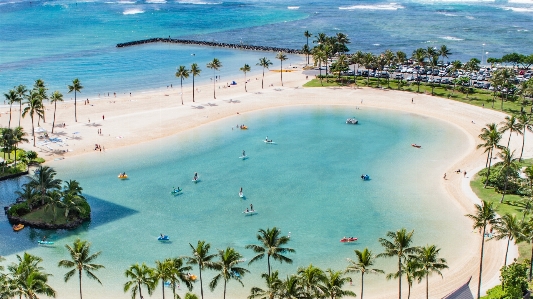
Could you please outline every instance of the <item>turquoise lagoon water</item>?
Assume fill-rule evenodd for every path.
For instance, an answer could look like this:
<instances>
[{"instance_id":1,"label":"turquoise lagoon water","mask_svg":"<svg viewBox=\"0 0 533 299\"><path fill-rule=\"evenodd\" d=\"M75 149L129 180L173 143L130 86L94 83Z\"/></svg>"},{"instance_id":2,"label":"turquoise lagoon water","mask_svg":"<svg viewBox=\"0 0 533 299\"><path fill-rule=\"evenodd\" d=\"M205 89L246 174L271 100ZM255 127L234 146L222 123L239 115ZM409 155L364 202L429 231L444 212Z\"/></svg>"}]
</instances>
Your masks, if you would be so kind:
<instances>
[{"instance_id":1,"label":"turquoise lagoon water","mask_svg":"<svg viewBox=\"0 0 533 299\"><path fill-rule=\"evenodd\" d=\"M459 258L455 253L467 251L472 237L469 221L451 200L446 198L439 182L445 169L469 149L468 139L459 129L443 122L408 113L372 109L358 110L346 107L301 107L269 109L233 117L202 126L169 138L106 152L83 155L52 163L61 179L76 179L80 182L93 209L93 218L90 224L76 230L55 232L26 229L14 234L5 217L0 215L0 255L7 255L10 261L24 250L43 257L47 270L55 274L51 282L63 295L76 291L77 283L62 283L63 270L56 267L58 261L66 257L64 245L79 237L91 241L94 249L104 251L98 261L107 267L97 274L104 283L103 287L86 280L86 290L103 298L127 298L122 292L124 270L131 264L144 261L151 265L158 259L189 254L189 244L205 239L215 248L235 247L248 261L254 254L243 246L254 243L257 229L278 226L284 235L291 233L290 246L297 251L289 256L295 261L293 265L273 263L274 269L280 269L282 277L295 272L297 267L312 264L325 268L345 269L347 257L354 257L353 250L368 247L377 253L382 251L377 238L385 236L386 232L404 227L415 230L416 245L435 244L443 248L441 253L451 264ZM249 266L251 273L244 280L244 288L232 281L228 287L230 298L245 298L252 286L263 286L259 274L266 271L266 260ZM368 276L365 291L376 294L389 286L394 291L396 282L386 282L383 276ZM16 188L17 182L0 183L0 193L9 195ZM54 247L36 247L36 241L44 235L55 242ZM338 240L345 236L356 236L360 241L343 245ZM392 271L395 264L392 260L381 260L378 266ZM258 215L244 217L242 213L252 203ZM157 241L159 233L170 235L171 242L164 244ZM360 125L346 125L343 120L353 116L360 120ZM178 196L170 195L171 188L180 186L184 191ZM117 174L125 170L130 178L124 181L117 179ZM220 297L222 288L212 293L207 291L207 298ZM246 131L235 129L235 125L244 123L250 127ZM197 171L201 181L195 184L190 180ZM244 149L250 158L244 161L238 158ZM364 173L370 175L371 181L363 181L358 177ZM12 199L2 195L0 203L4 205ZM263 142L266 136L277 143L270 145ZM410 143L423 144L422 149L411 148ZM238 197L239 187L244 189L244 200ZM207 280L214 274L207 272Z\"/></svg>"}]
</instances>

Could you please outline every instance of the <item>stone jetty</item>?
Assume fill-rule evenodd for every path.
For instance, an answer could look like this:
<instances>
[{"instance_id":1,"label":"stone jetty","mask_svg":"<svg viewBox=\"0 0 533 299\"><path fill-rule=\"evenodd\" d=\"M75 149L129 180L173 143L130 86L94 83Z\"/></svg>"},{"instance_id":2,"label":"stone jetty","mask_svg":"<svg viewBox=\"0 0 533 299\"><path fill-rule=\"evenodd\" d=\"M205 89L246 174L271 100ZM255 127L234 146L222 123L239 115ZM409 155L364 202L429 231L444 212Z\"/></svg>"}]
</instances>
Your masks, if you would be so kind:
<instances>
[{"instance_id":1,"label":"stone jetty","mask_svg":"<svg viewBox=\"0 0 533 299\"><path fill-rule=\"evenodd\" d=\"M188 40L168 38L152 38L150 39L140 40L123 43L120 43L115 46L119 48L151 43L159 43L157 42L170 43L193 45L206 46L226 48L233 49L237 49L258 51L281 52L291 54L304 54L301 50L294 49L273 47L265 46L260 46L240 44L236 44L215 42L192 40Z\"/></svg>"}]
</instances>

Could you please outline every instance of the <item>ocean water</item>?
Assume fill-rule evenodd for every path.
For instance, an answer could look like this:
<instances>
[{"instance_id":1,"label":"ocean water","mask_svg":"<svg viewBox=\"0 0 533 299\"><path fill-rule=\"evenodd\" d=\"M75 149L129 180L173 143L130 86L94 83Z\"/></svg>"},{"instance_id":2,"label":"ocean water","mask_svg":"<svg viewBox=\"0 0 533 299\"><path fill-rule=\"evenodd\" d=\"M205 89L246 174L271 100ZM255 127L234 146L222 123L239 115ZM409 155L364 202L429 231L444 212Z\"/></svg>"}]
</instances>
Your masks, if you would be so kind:
<instances>
[{"instance_id":1,"label":"ocean water","mask_svg":"<svg viewBox=\"0 0 533 299\"><path fill-rule=\"evenodd\" d=\"M350 49L378 53L388 49L405 51L409 55L418 47L438 47L445 43L452 52L450 59L466 60L475 57L484 61L489 57L497 57L514 51L529 55L527 46L533 39L533 2L528 0L516 1L400 0L396 1L364 0L309 1L251 0L229 1L217 0L34 0L1 0L0 5L0 90L6 92L15 85L22 84L31 85L36 78L43 78L51 90L67 91L65 86L75 78L79 78L85 87L81 96L93 98L104 92L128 92L144 89L158 89L179 81L173 76L177 66L197 63L205 70L198 79L208 81L212 76L205 67L206 63L216 57L224 63L220 75L231 80L240 73L239 68L245 63L251 64L253 73L261 71L255 65L259 58L265 56L274 62L273 68L280 66L273 53L234 51L173 45L150 45L121 49L114 48L117 43L153 37L170 37L246 44L300 48L306 43L303 31L308 30L315 35L320 32L332 35L338 32L346 33L351 40ZM290 57L289 63L303 62L302 58Z\"/></svg>"},{"instance_id":2,"label":"ocean water","mask_svg":"<svg viewBox=\"0 0 533 299\"><path fill-rule=\"evenodd\" d=\"M190 254L189 243L205 240L212 244L213 250L234 247L249 261L254 254L244 246L255 243L256 230L277 226L285 236L291 234L290 246L297 252L288 256L294 260L294 265L273 263L273 269L280 269L282 278L309 264L342 271L347 265L346 257L354 258L353 250L368 247L376 253L382 252L377 238L385 236L386 232L404 227L415 230L415 245L435 244L442 248L442 255L453 265L460 257L455 253L467 251L473 237L468 218L445 195L440 183L441 174L468 149L469 141L460 130L443 122L408 113L372 109L358 110L347 107L311 107L268 109L226 119L205 125L174 136L149 143L52 162L61 179L75 179L80 182L93 209L93 219L89 224L74 231L46 231L26 229L14 234L4 215L0 215L0 254L12 261L15 255L25 251L43 257L46 269L54 274L51 282L62 298L70 292L76 292L76 282L65 284L62 279L64 270L57 268L57 262L67 257L64 246L79 237L91 241L94 249L104 251L98 261L107 267L97 273L105 286L86 280L86 290L103 298L126 298L122 291L124 270L137 261L152 264L159 259ZM251 274L244 278L244 288L234 282L228 285L229 298L245 298L252 286L263 286L259 275L266 271L266 259L249 266ZM396 282L386 282L384 276L367 276L365 288L369 295L396 288ZM0 207L12 201L11 193L22 181L0 182ZM392 259L379 261L378 266L391 272L396 265ZM45 235L56 244L50 247L37 247L36 242ZM344 236L358 236L359 242L346 244L338 242ZM360 121L360 125L346 125L343 120L354 115ZM251 205L259 213L247 217L241 212ZM156 240L160 233L170 236L171 242L163 244ZM207 291L206 298L219 298L222 292L220 288L212 293ZM129 180L118 180L117 174L124 171L129 175ZM169 192L178 186L184 190L176 197ZM198 172L200 181L196 184L191 181L194 172ZM237 123L248 125L249 130L235 129ZM370 174L371 180L362 182L360 174ZM268 145L263 142L266 136L277 143ZM209 281L215 273L207 271L204 280ZM423 144L422 150L411 147L411 143ZM238 159L244 149L249 159ZM245 198L237 196L242 186Z\"/></svg>"}]
</instances>

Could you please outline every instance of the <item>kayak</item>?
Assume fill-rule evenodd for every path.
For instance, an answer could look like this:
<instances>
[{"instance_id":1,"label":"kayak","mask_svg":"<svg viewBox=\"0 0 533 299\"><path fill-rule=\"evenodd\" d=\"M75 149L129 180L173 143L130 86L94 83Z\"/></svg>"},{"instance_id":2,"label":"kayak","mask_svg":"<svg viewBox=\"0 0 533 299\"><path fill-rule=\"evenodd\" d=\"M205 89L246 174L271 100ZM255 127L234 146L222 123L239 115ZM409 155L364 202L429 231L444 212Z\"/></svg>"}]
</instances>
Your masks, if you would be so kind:
<instances>
[{"instance_id":1,"label":"kayak","mask_svg":"<svg viewBox=\"0 0 533 299\"><path fill-rule=\"evenodd\" d=\"M38 243L38 244L43 245L51 245L55 243L51 241L43 241L39 240Z\"/></svg>"},{"instance_id":2,"label":"kayak","mask_svg":"<svg viewBox=\"0 0 533 299\"><path fill-rule=\"evenodd\" d=\"M239 192L239 197L243 198L244 196L242 192Z\"/></svg>"},{"instance_id":3,"label":"kayak","mask_svg":"<svg viewBox=\"0 0 533 299\"><path fill-rule=\"evenodd\" d=\"M169 240L169 236L165 235L163 236L159 236L158 239L160 241L167 241Z\"/></svg>"},{"instance_id":4,"label":"kayak","mask_svg":"<svg viewBox=\"0 0 533 299\"><path fill-rule=\"evenodd\" d=\"M16 224L18 225L13 225L13 230L15 231L19 231L23 229L24 227L24 225L22 224Z\"/></svg>"},{"instance_id":5,"label":"kayak","mask_svg":"<svg viewBox=\"0 0 533 299\"><path fill-rule=\"evenodd\" d=\"M177 194L183 190L181 189L175 189L169 193L173 194Z\"/></svg>"},{"instance_id":6,"label":"kayak","mask_svg":"<svg viewBox=\"0 0 533 299\"><path fill-rule=\"evenodd\" d=\"M343 243L353 242L358 240L358 238L350 237L352 238L343 238L339 241Z\"/></svg>"},{"instance_id":7,"label":"kayak","mask_svg":"<svg viewBox=\"0 0 533 299\"><path fill-rule=\"evenodd\" d=\"M248 158L248 156L239 156L239 158L244 160Z\"/></svg>"},{"instance_id":8,"label":"kayak","mask_svg":"<svg viewBox=\"0 0 533 299\"><path fill-rule=\"evenodd\" d=\"M257 211L255 210L246 210L241 213L245 214L245 216L257 214Z\"/></svg>"},{"instance_id":9,"label":"kayak","mask_svg":"<svg viewBox=\"0 0 533 299\"><path fill-rule=\"evenodd\" d=\"M126 175L118 175L118 178L121 179L126 179L129 177Z\"/></svg>"},{"instance_id":10,"label":"kayak","mask_svg":"<svg viewBox=\"0 0 533 299\"><path fill-rule=\"evenodd\" d=\"M267 141L268 140L263 140L264 143L269 144L274 144L276 143L271 140Z\"/></svg>"}]
</instances>

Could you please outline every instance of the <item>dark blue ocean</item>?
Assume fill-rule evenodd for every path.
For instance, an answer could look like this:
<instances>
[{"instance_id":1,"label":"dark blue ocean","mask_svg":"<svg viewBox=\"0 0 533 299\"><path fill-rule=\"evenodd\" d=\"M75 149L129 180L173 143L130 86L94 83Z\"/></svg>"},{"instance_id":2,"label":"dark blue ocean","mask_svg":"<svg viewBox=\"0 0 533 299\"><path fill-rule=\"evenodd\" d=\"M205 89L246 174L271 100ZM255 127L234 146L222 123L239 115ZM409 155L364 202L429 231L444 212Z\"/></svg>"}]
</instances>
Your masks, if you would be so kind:
<instances>
[{"instance_id":1,"label":"dark blue ocean","mask_svg":"<svg viewBox=\"0 0 533 299\"><path fill-rule=\"evenodd\" d=\"M409 54L418 47L447 45L452 53L449 60L477 58L484 61L488 57L497 57L513 51L530 54L528 47L533 39L533 1L523 0L519 2L485 1L413 1L401 0L394 3L374 0L356 1L249 0L233 1L211 0L142 0L114 1L107 0L79 1L68 0L34 1L1 0L0 5L0 90L4 93L15 85L22 84L31 85L36 78L43 78L51 90L59 90L66 94L66 85L76 77L80 79L85 87L83 94L93 97L99 93L161 88L177 82L174 74L177 66L196 63L205 69L205 64L216 57L222 62L221 76L235 76L244 63L251 64L253 73L259 71L255 65L259 58L265 56L274 62L273 69L279 66L273 53L234 51L221 49L157 44L118 49L114 46L118 43L153 37L168 37L296 48L301 48L306 42L303 32L307 30L314 34L321 32L332 35L338 32L346 33L351 41L349 47L352 52L359 50L378 53L388 49L404 51ZM289 63L302 62L300 57L290 57ZM210 80L206 70L199 79Z\"/></svg>"}]
</instances>

